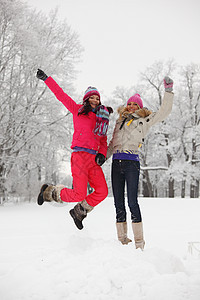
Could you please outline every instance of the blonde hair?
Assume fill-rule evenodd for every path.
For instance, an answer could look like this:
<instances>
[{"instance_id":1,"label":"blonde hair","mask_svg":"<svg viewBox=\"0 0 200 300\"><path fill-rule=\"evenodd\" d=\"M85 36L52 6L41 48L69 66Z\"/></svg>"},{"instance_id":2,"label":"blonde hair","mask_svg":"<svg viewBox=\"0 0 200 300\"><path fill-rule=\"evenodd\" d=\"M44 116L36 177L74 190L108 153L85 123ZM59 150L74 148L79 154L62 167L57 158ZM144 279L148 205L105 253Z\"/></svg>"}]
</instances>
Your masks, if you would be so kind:
<instances>
[{"instance_id":1,"label":"blonde hair","mask_svg":"<svg viewBox=\"0 0 200 300\"><path fill-rule=\"evenodd\" d=\"M129 113L127 106L126 107L122 106L120 106L117 111L118 111L120 121L123 117L128 117L131 113L130 111ZM141 109L140 107L136 112L136 114L139 116L144 118L148 116L153 112L149 110L148 109L144 107Z\"/></svg>"},{"instance_id":2,"label":"blonde hair","mask_svg":"<svg viewBox=\"0 0 200 300\"><path fill-rule=\"evenodd\" d=\"M131 112L128 111L128 107L126 106L127 107L122 106L118 108L119 118L121 121L122 117L127 117Z\"/></svg>"}]
</instances>

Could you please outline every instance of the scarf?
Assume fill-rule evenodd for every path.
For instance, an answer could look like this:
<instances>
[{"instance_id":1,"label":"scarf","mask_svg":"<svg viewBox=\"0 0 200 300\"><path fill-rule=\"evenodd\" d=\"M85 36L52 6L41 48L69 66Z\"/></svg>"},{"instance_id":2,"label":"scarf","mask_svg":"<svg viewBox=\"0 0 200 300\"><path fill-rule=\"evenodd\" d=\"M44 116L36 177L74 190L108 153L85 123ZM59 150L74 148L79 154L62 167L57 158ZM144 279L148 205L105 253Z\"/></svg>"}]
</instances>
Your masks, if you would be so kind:
<instances>
[{"instance_id":1,"label":"scarf","mask_svg":"<svg viewBox=\"0 0 200 300\"><path fill-rule=\"evenodd\" d=\"M96 108L96 124L94 129L94 133L99 136L106 136L108 128L109 122L109 112L107 108L103 105L101 105Z\"/></svg>"}]
</instances>

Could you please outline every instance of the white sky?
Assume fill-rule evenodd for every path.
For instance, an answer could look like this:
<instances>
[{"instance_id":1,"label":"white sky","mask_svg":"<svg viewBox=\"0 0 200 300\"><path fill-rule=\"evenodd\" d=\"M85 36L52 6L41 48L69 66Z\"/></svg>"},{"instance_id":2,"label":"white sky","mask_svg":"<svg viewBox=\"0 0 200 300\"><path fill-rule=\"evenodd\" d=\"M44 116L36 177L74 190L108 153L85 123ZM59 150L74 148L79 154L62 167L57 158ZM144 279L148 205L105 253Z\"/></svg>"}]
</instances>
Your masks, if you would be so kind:
<instances>
[{"instance_id":1,"label":"white sky","mask_svg":"<svg viewBox=\"0 0 200 300\"><path fill-rule=\"evenodd\" d=\"M85 50L82 57L82 62L78 66L79 73L75 82L75 86L78 93L82 93L90 85L94 85L108 97L117 85L128 87L137 83L139 74L144 68L149 66L157 60L167 60L173 58L179 64L185 65L192 62L200 64L200 41L199 37L200 23L199 13L200 11L200 0L103 0L24 0L31 6L46 12L58 6L60 18L66 18L68 23L79 35L81 43Z\"/></svg>"}]
</instances>

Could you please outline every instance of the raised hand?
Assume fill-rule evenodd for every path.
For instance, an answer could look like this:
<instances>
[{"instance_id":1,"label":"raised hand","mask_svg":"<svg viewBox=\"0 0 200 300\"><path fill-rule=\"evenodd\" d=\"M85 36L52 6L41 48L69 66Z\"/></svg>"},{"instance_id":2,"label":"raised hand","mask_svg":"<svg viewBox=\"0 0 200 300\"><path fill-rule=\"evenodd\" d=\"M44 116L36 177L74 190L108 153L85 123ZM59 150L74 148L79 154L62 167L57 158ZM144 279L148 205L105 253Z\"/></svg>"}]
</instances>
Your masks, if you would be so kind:
<instances>
[{"instance_id":1,"label":"raised hand","mask_svg":"<svg viewBox=\"0 0 200 300\"><path fill-rule=\"evenodd\" d=\"M38 79L45 81L48 77L41 69L38 69L36 76Z\"/></svg>"},{"instance_id":2,"label":"raised hand","mask_svg":"<svg viewBox=\"0 0 200 300\"><path fill-rule=\"evenodd\" d=\"M170 77L166 76L165 75L164 81L163 79L164 83L165 91L168 92L172 92L173 90L173 81Z\"/></svg>"}]
</instances>

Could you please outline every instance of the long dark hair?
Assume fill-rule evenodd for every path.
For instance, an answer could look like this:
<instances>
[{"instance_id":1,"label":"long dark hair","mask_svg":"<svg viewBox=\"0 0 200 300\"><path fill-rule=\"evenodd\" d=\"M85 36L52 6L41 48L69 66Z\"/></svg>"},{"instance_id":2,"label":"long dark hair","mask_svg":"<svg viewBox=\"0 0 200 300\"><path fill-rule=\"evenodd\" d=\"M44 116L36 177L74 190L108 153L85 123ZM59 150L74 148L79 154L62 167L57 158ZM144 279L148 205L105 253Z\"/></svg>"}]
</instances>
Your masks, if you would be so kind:
<instances>
[{"instance_id":1,"label":"long dark hair","mask_svg":"<svg viewBox=\"0 0 200 300\"><path fill-rule=\"evenodd\" d=\"M89 102L89 100L88 98L85 102L84 100L83 107L82 106L78 113L78 115L88 115L89 112L92 111L92 108Z\"/></svg>"},{"instance_id":2,"label":"long dark hair","mask_svg":"<svg viewBox=\"0 0 200 300\"><path fill-rule=\"evenodd\" d=\"M92 108L89 102L89 100L88 98L85 102L84 100L83 106L78 113L78 115L88 115L89 112L92 111ZM110 107L106 107L108 110L109 114L113 113L113 109ZM101 103L100 104L101 106Z\"/></svg>"}]
</instances>

